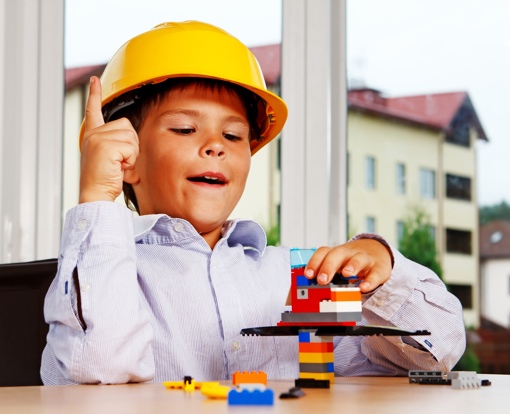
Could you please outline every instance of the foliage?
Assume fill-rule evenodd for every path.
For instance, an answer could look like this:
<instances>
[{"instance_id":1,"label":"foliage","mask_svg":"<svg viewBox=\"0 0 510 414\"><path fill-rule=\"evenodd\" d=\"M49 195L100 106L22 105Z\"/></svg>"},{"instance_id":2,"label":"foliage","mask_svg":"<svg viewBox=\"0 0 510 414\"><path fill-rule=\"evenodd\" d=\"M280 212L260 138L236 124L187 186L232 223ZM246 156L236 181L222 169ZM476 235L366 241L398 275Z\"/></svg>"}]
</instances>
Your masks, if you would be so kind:
<instances>
[{"instance_id":1,"label":"foliage","mask_svg":"<svg viewBox=\"0 0 510 414\"><path fill-rule=\"evenodd\" d=\"M399 250L404 256L432 270L440 277L442 277L442 270L437 259L436 241L432 234L431 230L430 219L427 213L419 207L414 207L411 211L404 223L403 235L399 242Z\"/></svg>"},{"instance_id":2,"label":"foliage","mask_svg":"<svg viewBox=\"0 0 510 414\"><path fill-rule=\"evenodd\" d=\"M480 372L480 362L477 356L472 347L468 346L466 350L458 362L451 371L471 371Z\"/></svg>"},{"instance_id":3,"label":"foliage","mask_svg":"<svg viewBox=\"0 0 510 414\"><path fill-rule=\"evenodd\" d=\"M267 245L278 246L280 243L280 228L279 224L278 224L268 229L270 230L266 230L267 241Z\"/></svg>"},{"instance_id":4,"label":"foliage","mask_svg":"<svg viewBox=\"0 0 510 414\"><path fill-rule=\"evenodd\" d=\"M498 220L505 220L510 221L510 205L503 201L498 204L491 205L485 206L480 207L479 214L479 220L481 225L487 224L488 222Z\"/></svg>"}]
</instances>

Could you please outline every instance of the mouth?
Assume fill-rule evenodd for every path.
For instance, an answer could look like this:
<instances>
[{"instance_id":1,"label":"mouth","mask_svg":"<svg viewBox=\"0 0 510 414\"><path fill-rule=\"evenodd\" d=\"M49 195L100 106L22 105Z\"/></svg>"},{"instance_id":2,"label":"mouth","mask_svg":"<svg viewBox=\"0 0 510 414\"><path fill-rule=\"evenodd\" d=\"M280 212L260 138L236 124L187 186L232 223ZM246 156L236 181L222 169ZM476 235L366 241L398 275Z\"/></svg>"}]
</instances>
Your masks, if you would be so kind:
<instances>
[{"instance_id":1,"label":"mouth","mask_svg":"<svg viewBox=\"0 0 510 414\"><path fill-rule=\"evenodd\" d=\"M222 174L214 173L206 173L195 176L186 178L190 181L197 183L202 183L212 185L223 185L227 184L227 180L226 179Z\"/></svg>"}]
</instances>

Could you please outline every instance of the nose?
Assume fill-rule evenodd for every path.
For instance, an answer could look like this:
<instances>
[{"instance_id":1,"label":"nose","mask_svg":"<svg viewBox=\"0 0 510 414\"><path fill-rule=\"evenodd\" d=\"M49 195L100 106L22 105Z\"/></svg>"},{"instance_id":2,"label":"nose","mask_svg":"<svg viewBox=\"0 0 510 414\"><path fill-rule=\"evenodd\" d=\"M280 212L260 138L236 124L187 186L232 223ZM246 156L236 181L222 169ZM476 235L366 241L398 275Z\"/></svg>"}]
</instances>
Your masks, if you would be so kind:
<instances>
[{"instance_id":1,"label":"nose","mask_svg":"<svg viewBox=\"0 0 510 414\"><path fill-rule=\"evenodd\" d=\"M218 136L218 134L210 134L206 140L202 148L202 152L204 156L209 157L213 157L224 158L226 155L226 151L224 143L224 139L225 139L222 135Z\"/></svg>"}]
</instances>

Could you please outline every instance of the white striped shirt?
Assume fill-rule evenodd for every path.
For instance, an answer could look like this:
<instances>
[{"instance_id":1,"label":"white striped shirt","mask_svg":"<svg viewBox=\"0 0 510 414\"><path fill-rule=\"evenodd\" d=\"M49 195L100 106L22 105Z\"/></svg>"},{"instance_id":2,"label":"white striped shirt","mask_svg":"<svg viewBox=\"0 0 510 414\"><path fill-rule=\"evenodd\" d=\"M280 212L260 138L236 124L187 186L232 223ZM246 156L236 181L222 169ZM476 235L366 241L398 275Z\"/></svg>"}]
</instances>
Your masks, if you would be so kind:
<instances>
[{"instance_id":1,"label":"white striped shirt","mask_svg":"<svg viewBox=\"0 0 510 414\"><path fill-rule=\"evenodd\" d=\"M50 327L41 367L42 380L46 385L88 383L116 383L179 380L188 374L198 381L229 379L235 371L265 371L270 379L298 377L297 337L246 337L239 334L242 328L275 325L281 318L290 285L289 248L266 246L266 235L257 223L245 219L226 222L220 241L212 249L187 221L162 215L135 217L123 206L109 201L79 204L68 212L62 237L58 273L48 292L45 303L45 317ZM413 338L389 337L335 337L335 369L336 375L406 375L409 369L447 370L453 366L464 350L465 336L460 304L432 272L408 260L394 250L395 264L391 279L373 294L364 295L364 323L396 326L408 329L429 329L433 335ZM72 278L76 268L79 278ZM361 235L357 237L377 237L372 235Z\"/></svg>"}]
</instances>

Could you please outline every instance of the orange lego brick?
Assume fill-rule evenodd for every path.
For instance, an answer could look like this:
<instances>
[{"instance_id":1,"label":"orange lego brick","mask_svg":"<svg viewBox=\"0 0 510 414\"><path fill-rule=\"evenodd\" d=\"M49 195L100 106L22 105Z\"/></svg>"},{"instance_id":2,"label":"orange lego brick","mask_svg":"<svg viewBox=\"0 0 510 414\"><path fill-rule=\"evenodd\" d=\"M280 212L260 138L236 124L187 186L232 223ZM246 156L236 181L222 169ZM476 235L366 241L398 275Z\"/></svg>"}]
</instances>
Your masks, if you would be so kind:
<instances>
[{"instance_id":1,"label":"orange lego brick","mask_svg":"<svg viewBox=\"0 0 510 414\"><path fill-rule=\"evenodd\" d=\"M264 371L254 372L242 372L238 371L233 373L232 379L233 385L236 385L246 383L258 383L262 384L267 385L267 375Z\"/></svg>"},{"instance_id":2,"label":"orange lego brick","mask_svg":"<svg viewBox=\"0 0 510 414\"><path fill-rule=\"evenodd\" d=\"M361 293L359 290L343 289L331 289L331 301L336 301L334 302L343 301L360 301L361 303L362 297Z\"/></svg>"},{"instance_id":3,"label":"orange lego brick","mask_svg":"<svg viewBox=\"0 0 510 414\"><path fill-rule=\"evenodd\" d=\"M316 353L332 352L334 351L334 347L333 342L300 342L299 345L299 352Z\"/></svg>"}]
</instances>

